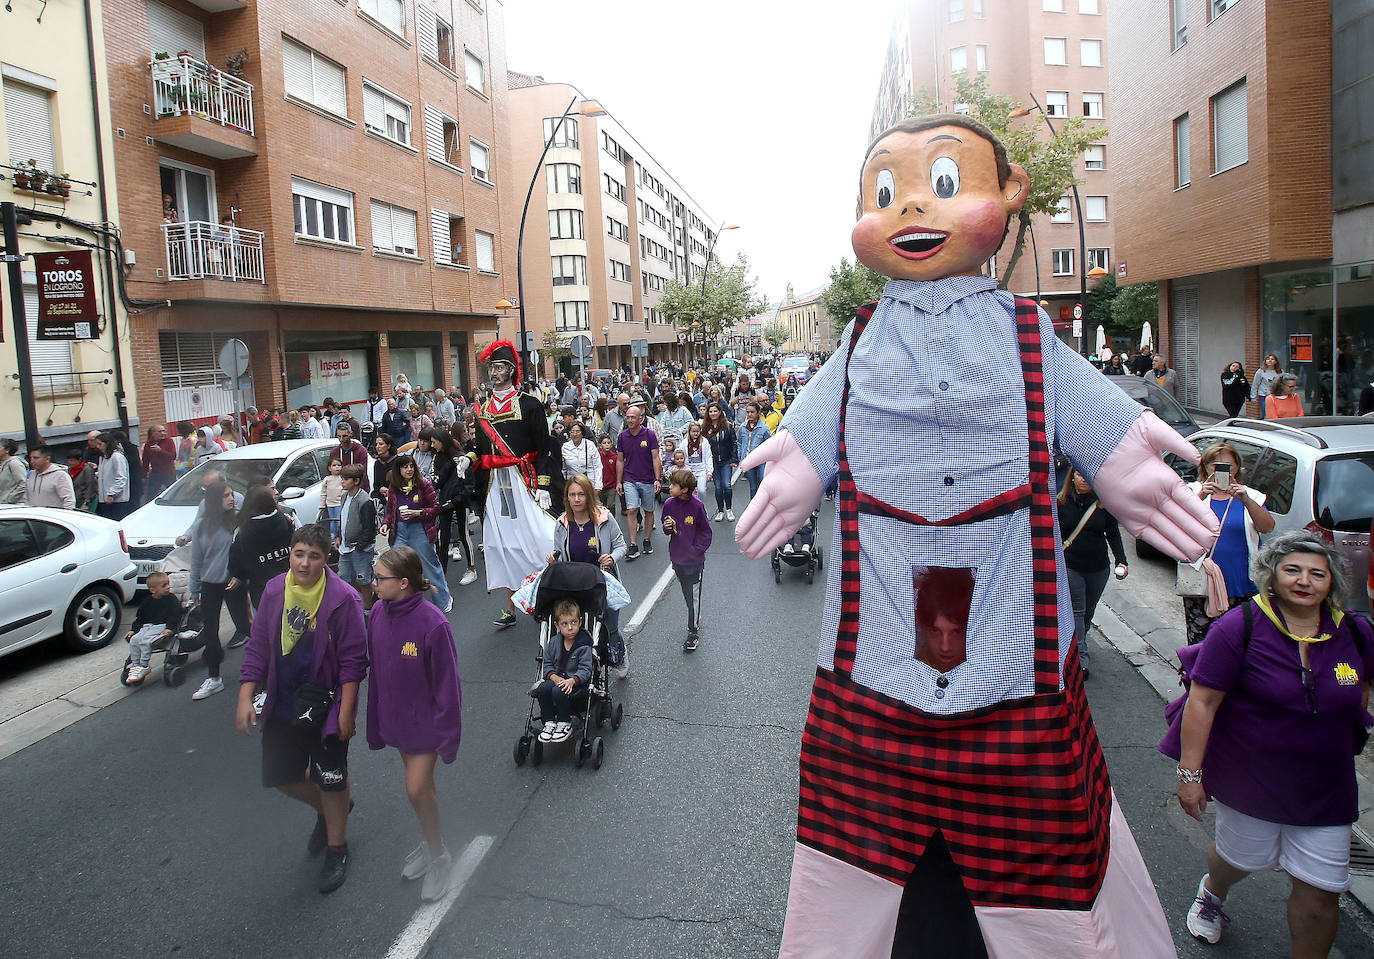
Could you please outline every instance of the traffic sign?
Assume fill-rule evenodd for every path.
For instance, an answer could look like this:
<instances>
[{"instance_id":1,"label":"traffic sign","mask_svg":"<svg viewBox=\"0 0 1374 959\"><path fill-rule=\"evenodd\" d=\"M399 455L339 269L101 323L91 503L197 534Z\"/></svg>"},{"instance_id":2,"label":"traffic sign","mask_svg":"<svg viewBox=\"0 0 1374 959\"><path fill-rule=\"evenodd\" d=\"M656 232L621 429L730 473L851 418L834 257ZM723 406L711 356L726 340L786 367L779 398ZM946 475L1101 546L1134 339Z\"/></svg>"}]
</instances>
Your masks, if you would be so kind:
<instances>
[{"instance_id":1,"label":"traffic sign","mask_svg":"<svg viewBox=\"0 0 1374 959\"><path fill-rule=\"evenodd\" d=\"M218 364L221 371L229 378L236 381L247 373L249 361L249 353L245 344L237 339L230 339L223 344L218 354Z\"/></svg>"},{"instance_id":2,"label":"traffic sign","mask_svg":"<svg viewBox=\"0 0 1374 959\"><path fill-rule=\"evenodd\" d=\"M1071 334L1075 337L1081 337L1083 334L1083 327L1081 319L1076 319L1072 321L1072 329Z\"/></svg>"},{"instance_id":3,"label":"traffic sign","mask_svg":"<svg viewBox=\"0 0 1374 959\"><path fill-rule=\"evenodd\" d=\"M573 357L579 360L586 360L591 357L593 349L593 344L591 338L583 333L572 336L569 342L569 348Z\"/></svg>"},{"instance_id":4,"label":"traffic sign","mask_svg":"<svg viewBox=\"0 0 1374 959\"><path fill-rule=\"evenodd\" d=\"M529 355L530 359L530 363L532 366L537 367L540 361L539 352L536 350L532 350Z\"/></svg>"},{"instance_id":5,"label":"traffic sign","mask_svg":"<svg viewBox=\"0 0 1374 959\"><path fill-rule=\"evenodd\" d=\"M647 358L649 354L648 345L648 339L631 339L631 355L634 357Z\"/></svg>"},{"instance_id":6,"label":"traffic sign","mask_svg":"<svg viewBox=\"0 0 1374 959\"><path fill-rule=\"evenodd\" d=\"M1073 308L1073 318L1076 320L1080 320L1083 318L1084 312L1082 304L1075 304Z\"/></svg>"}]
</instances>

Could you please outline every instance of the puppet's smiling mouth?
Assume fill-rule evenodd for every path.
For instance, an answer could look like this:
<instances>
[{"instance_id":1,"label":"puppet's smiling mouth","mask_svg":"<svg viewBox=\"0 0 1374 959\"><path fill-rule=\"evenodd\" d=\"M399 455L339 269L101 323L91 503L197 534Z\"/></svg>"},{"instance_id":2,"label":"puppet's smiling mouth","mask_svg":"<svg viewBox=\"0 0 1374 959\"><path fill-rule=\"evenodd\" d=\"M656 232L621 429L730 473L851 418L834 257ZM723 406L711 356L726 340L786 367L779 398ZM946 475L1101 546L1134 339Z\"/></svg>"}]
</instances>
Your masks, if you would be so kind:
<instances>
[{"instance_id":1,"label":"puppet's smiling mouth","mask_svg":"<svg viewBox=\"0 0 1374 959\"><path fill-rule=\"evenodd\" d=\"M916 260L924 259L935 254L948 239L949 234L942 231L919 228L912 228L900 232L889 238L889 243L903 258Z\"/></svg>"}]
</instances>

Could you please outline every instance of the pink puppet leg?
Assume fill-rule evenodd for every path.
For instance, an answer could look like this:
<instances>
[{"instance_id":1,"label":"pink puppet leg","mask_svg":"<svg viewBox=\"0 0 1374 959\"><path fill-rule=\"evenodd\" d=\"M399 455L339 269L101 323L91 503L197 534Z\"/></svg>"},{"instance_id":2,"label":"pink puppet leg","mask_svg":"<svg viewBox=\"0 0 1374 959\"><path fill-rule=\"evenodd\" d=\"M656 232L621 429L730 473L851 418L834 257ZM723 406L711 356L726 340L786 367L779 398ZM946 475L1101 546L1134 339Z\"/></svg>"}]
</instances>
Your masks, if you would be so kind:
<instances>
[{"instance_id":1,"label":"pink puppet leg","mask_svg":"<svg viewBox=\"0 0 1374 959\"><path fill-rule=\"evenodd\" d=\"M804 845L796 843L780 959L890 959L898 914L903 890L901 886Z\"/></svg>"}]
</instances>

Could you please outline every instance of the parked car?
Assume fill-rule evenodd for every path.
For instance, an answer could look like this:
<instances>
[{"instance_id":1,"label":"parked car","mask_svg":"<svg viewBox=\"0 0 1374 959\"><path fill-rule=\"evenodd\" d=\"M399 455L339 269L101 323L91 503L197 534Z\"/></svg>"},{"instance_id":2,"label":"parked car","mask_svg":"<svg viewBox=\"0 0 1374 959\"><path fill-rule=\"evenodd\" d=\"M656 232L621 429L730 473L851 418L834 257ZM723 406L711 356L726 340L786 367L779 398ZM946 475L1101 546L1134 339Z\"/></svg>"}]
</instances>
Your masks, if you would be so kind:
<instances>
[{"instance_id":1,"label":"parked car","mask_svg":"<svg viewBox=\"0 0 1374 959\"><path fill-rule=\"evenodd\" d=\"M1374 523L1374 421L1363 417L1339 416L1312 416L1269 421L1240 418L1225 420L1189 435L1189 440L1200 452L1217 442L1227 442L1237 450L1248 484L1266 495L1265 505L1276 521L1275 534L1297 529L1309 529L1335 545L1350 565L1354 583L1349 608L1369 613L1371 597L1360 586L1369 580L1371 527ZM1168 459L1185 482L1197 479L1197 467L1174 456Z\"/></svg>"},{"instance_id":2,"label":"parked car","mask_svg":"<svg viewBox=\"0 0 1374 959\"><path fill-rule=\"evenodd\" d=\"M108 644L119 629L124 604L133 599L137 572L118 523L83 511L40 507L0 506L0 596L5 597L0 612L0 656L55 636L62 636L68 648L77 652L89 652Z\"/></svg>"},{"instance_id":3,"label":"parked car","mask_svg":"<svg viewBox=\"0 0 1374 959\"><path fill-rule=\"evenodd\" d=\"M1135 376L1112 376L1107 379L1124 391L1130 398L1153 412L1164 422L1186 438L1199 430L1199 425L1190 413L1169 393L1152 382Z\"/></svg>"},{"instance_id":4,"label":"parked car","mask_svg":"<svg viewBox=\"0 0 1374 959\"><path fill-rule=\"evenodd\" d=\"M222 472L234 492L243 494L252 478L261 475L272 477L283 504L294 511L301 524L314 522L318 514L322 480L327 471L330 452L338 447L337 440L285 440L240 447L218 454L185 474L155 499L126 517L122 522L130 553L138 568L137 588L144 589L147 574L155 569L174 547L176 538L187 532L203 499L201 477L209 468ZM371 478L371 466L369 461L367 476Z\"/></svg>"},{"instance_id":5,"label":"parked car","mask_svg":"<svg viewBox=\"0 0 1374 959\"><path fill-rule=\"evenodd\" d=\"M779 364L779 370L778 377L780 382L785 382L790 377L795 376L798 384L803 384L807 381L810 371L810 357L805 354L793 354L783 357Z\"/></svg>"}]
</instances>

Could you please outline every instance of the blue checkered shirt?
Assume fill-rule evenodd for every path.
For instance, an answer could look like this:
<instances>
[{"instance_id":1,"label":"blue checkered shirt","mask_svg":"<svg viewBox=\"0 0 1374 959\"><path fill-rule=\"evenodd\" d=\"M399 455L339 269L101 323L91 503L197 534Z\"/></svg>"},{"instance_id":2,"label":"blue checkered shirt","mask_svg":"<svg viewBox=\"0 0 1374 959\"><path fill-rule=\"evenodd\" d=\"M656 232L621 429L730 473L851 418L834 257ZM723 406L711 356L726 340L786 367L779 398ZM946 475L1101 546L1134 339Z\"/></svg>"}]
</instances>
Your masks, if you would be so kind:
<instances>
[{"instance_id":1,"label":"blue checkered shirt","mask_svg":"<svg viewBox=\"0 0 1374 959\"><path fill-rule=\"evenodd\" d=\"M937 281L890 280L849 362L850 390L846 442L851 472L859 490L930 521L949 518L1026 482L1029 470L1025 390L1017 339L1013 296L985 277L955 277ZM955 713L1034 694L1030 510L1023 511L956 527L917 526L867 512L859 515L862 603L853 678L859 683L932 713ZM1040 313L1048 440L1091 479L1142 411L1139 406L1055 336L1049 317ZM975 586L967 634L967 660L946 675L948 687L937 687L938 672L914 657L916 640L914 572L928 566L974 568ZM805 386L783 421L827 487L837 478L840 407L852 322L833 356ZM840 603L839 523L834 535L818 664L832 669ZM1061 662L1072 640L1074 621L1056 532Z\"/></svg>"}]
</instances>

